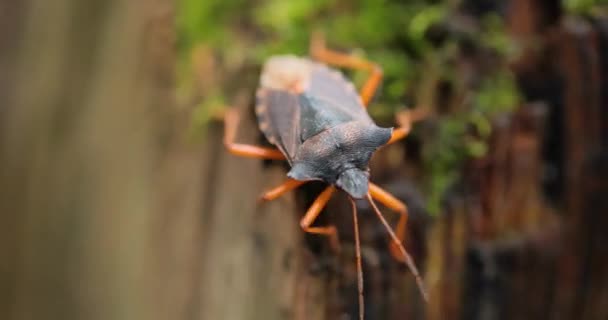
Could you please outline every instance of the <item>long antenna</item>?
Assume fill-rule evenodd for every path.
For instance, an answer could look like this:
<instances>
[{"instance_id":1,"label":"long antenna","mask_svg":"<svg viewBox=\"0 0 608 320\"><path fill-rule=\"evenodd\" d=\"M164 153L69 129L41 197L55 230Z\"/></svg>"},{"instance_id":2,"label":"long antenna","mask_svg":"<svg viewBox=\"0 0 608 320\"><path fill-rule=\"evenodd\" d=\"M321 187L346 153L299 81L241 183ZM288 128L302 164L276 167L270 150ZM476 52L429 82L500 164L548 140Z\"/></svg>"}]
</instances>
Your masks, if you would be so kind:
<instances>
[{"instance_id":1,"label":"long antenna","mask_svg":"<svg viewBox=\"0 0 608 320\"><path fill-rule=\"evenodd\" d=\"M359 306L359 316L360 320L364 320L364 307L363 284L364 286L363 280L361 252L361 249L359 233L358 220L356 206L354 199L350 198L352 209L354 226L355 242L356 253L357 275L358 294Z\"/></svg>"},{"instance_id":2,"label":"long antenna","mask_svg":"<svg viewBox=\"0 0 608 320\"><path fill-rule=\"evenodd\" d=\"M383 216L374 202L369 192L367 198L374 210L376 214L383 224L387 230L391 237L393 241L397 246L405 258L407 266L413 274L416 280L417 285L425 301L428 302L428 295L424 286L422 279L414 262L410 255L408 254L403 245Z\"/></svg>"}]
</instances>

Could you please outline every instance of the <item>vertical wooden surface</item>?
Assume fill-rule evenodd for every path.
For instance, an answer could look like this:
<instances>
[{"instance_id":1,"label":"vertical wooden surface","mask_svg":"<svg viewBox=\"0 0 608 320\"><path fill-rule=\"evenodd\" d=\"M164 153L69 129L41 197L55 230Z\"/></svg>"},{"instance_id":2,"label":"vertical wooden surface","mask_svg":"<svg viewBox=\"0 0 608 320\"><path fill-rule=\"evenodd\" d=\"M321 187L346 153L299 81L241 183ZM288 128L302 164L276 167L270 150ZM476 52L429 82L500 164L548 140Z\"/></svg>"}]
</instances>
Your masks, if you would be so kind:
<instances>
[{"instance_id":1,"label":"vertical wooden surface","mask_svg":"<svg viewBox=\"0 0 608 320\"><path fill-rule=\"evenodd\" d=\"M608 137L605 130L608 125L607 105L605 90L608 84L605 73L608 53L606 45L606 18L600 18L593 22L570 16L563 21L561 30L556 38L556 46L560 51L559 67L566 80L567 89L564 94L564 142L566 147L564 167L565 175L564 184L567 231L568 241L564 242L564 251L560 257L559 278L557 302L559 306L555 313L556 319L566 319L579 316L589 319L601 319L608 316L608 308L601 305L608 295L608 278L597 270L607 268L606 252L599 243L603 243L602 231L608 226L604 213L608 201L599 194L606 194L606 155Z\"/></svg>"},{"instance_id":2,"label":"vertical wooden surface","mask_svg":"<svg viewBox=\"0 0 608 320\"><path fill-rule=\"evenodd\" d=\"M171 104L172 55L171 6L163 1L102 1L90 3L66 1L27 1L21 6L20 19L14 22L18 37L11 45L11 74L6 76L11 84L1 121L0 198L3 226L11 238L3 242L8 272L2 272L2 283L9 283L5 319L119 319L154 318L167 304L155 304L158 280L150 244L156 208L155 201L159 194L156 171L162 154L157 141L164 125L158 121Z\"/></svg>"}]
</instances>

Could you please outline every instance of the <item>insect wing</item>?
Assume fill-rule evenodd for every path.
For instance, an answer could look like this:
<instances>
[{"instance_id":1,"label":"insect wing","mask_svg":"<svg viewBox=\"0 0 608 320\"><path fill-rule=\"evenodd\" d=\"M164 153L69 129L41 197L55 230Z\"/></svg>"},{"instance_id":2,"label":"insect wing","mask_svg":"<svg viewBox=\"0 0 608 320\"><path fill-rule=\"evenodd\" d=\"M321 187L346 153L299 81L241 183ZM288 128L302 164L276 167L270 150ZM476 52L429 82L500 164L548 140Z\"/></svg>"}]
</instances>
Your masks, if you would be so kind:
<instances>
[{"instance_id":1,"label":"insect wing","mask_svg":"<svg viewBox=\"0 0 608 320\"><path fill-rule=\"evenodd\" d=\"M353 121L372 121L364 107L352 84L345 79L338 71L332 70L323 65L317 64L312 69L309 85L305 89L303 93L299 96L301 112L300 116L301 140L304 141L313 136L329 128L345 123Z\"/></svg>"},{"instance_id":2,"label":"insect wing","mask_svg":"<svg viewBox=\"0 0 608 320\"><path fill-rule=\"evenodd\" d=\"M371 120L353 84L344 77L341 72L329 68L324 65L316 64L312 71L309 85L305 90L307 94L325 102L328 107L339 109L341 113L348 114L352 120Z\"/></svg>"},{"instance_id":3,"label":"insect wing","mask_svg":"<svg viewBox=\"0 0 608 320\"><path fill-rule=\"evenodd\" d=\"M278 56L270 59L264 67L261 79L261 88L257 91L256 112L260 128L270 143L278 147L291 165L302 142L324 130L340 124L352 121L372 121L352 83L347 80L339 71L331 69L322 64L313 62L307 59L293 56Z\"/></svg>"},{"instance_id":4,"label":"insect wing","mask_svg":"<svg viewBox=\"0 0 608 320\"><path fill-rule=\"evenodd\" d=\"M300 136L300 108L298 96L292 93L286 91L263 88L259 88L257 96L256 109L256 114L258 118L259 127L269 142L278 147L280 151L284 154L290 164L295 156L297 149L301 143Z\"/></svg>"}]
</instances>

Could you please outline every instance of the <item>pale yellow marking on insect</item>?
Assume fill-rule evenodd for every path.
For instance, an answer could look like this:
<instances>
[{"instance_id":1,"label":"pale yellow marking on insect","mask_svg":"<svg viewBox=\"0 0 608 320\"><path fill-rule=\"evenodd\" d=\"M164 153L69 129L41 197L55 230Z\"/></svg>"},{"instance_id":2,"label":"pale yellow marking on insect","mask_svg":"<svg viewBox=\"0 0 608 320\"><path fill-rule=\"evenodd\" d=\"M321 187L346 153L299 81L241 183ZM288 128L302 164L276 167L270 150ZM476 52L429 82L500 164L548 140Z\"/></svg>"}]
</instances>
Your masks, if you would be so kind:
<instances>
[{"instance_id":1,"label":"pale yellow marking on insect","mask_svg":"<svg viewBox=\"0 0 608 320\"><path fill-rule=\"evenodd\" d=\"M332 71L330 74L330 76L334 79L339 81L342 80L342 77L340 73L336 71Z\"/></svg>"},{"instance_id":2,"label":"pale yellow marking on insect","mask_svg":"<svg viewBox=\"0 0 608 320\"><path fill-rule=\"evenodd\" d=\"M268 128L268 123L264 122L260 122L259 125L259 126L262 131L266 131Z\"/></svg>"},{"instance_id":3,"label":"pale yellow marking on insect","mask_svg":"<svg viewBox=\"0 0 608 320\"><path fill-rule=\"evenodd\" d=\"M265 90L261 88L256 91L256 98L259 99L263 99L265 98L267 94L266 90Z\"/></svg>"},{"instance_id":4,"label":"pale yellow marking on insect","mask_svg":"<svg viewBox=\"0 0 608 320\"><path fill-rule=\"evenodd\" d=\"M260 130L266 135L267 135L267 130L269 129L269 125L267 121L265 120L260 120L258 124ZM276 144L276 140L272 137L267 137L268 141L272 144Z\"/></svg>"},{"instance_id":5,"label":"pale yellow marking on insect","mask_svg":"<svg viewBox=\"0 0 608 320\"><path fill-rule=\"evenodd\" d=\"M312 68L312 64L309 60L293 56L276 56L270 58L265 64L263 68L260 80L262 87L279 90L283 90L298 93L302 92L308 85Z\"/></svg>"},{"instance_id":6,"label":"pale yellow marking on insect","mask_svg":"<svg viewBox=\"0 0 608 320\"><path fill-rule=\"evenodd\" d=\"M265 113L267 108L265 104L261 103L258 103L255 108L256 114L260 115L264 113Z\"/></svg>"},{"instance_id":7,"label":"pale yellow marking on insect","mask_svg":"<svg viewBox=\"0 0 608 320\"><path fill-rule=\"evenodd\" d=\"M299 94L303 93L305 91L304 84L301 82L297 82L290 86L290 91L294 93Z\"/></svg>"},{"instance_id":8,"label":"pale yellow marking on insect","mask_svg":"<svg viewBox=\"0 0 608 320\"><path fill-rule=\"evenodd\" d=\"M347 86L346 84L348 90L352 92L356 92L356 90L354 84L350 82L347 82Z\"/></svg>"}]
</instances>

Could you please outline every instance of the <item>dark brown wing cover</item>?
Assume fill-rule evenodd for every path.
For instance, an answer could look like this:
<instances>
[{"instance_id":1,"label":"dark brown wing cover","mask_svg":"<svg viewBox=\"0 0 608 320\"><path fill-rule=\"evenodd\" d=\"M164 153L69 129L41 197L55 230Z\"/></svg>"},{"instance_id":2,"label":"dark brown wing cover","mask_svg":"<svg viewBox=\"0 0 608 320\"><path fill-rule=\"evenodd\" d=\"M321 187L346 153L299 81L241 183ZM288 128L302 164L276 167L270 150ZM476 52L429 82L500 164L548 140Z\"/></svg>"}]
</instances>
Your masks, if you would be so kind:
<instances>
[{"instance_id":1,"label":"dark brown wing cover","mask_svg":"<svg viewBox=\"0 0 608 320\"><path fill-rule=\"evenodd\" d=\"M285 155L290 165L295 156L297 149L301 143L299 136L300 130L299 126L300 118L300 106L298 102L298 96L287 91L276 90L272 89L260 88L257 93L256 100L256 113L260 129L263 133L269 142L278 147L281 152Z\"/></svg>"},{"instance_id":2,"label":"dark brown wing cover","mask_svg":"<svg viewBox=\"0 0 608 320\"><path fill-rule=\"evenodd\" d=\"M345 78L341 72L329 68L324 65L316 63L312 71L309 86L305 89L306 93L326 102L330 107L339 109L348 114L355 120L371 120L353 84Z\"/></svg>"},{"instance_id":3,"label":"dark brown wing cover","mask_svg":"<svg viewBox=\"0 0 608 320\"><path fill-rule=\"evenodd\" d=\"M295 159L298 148L307 139L323 131L339 124L353 121L372 122L359 97L352 83L346 80L341 73L308 59L291 56L277 56L269 59L265 65L261 77L261 85L257 92L256 111L260 128L270 143L278 147L285 155L290 164Z\"/></svg>"}]
</instances>

